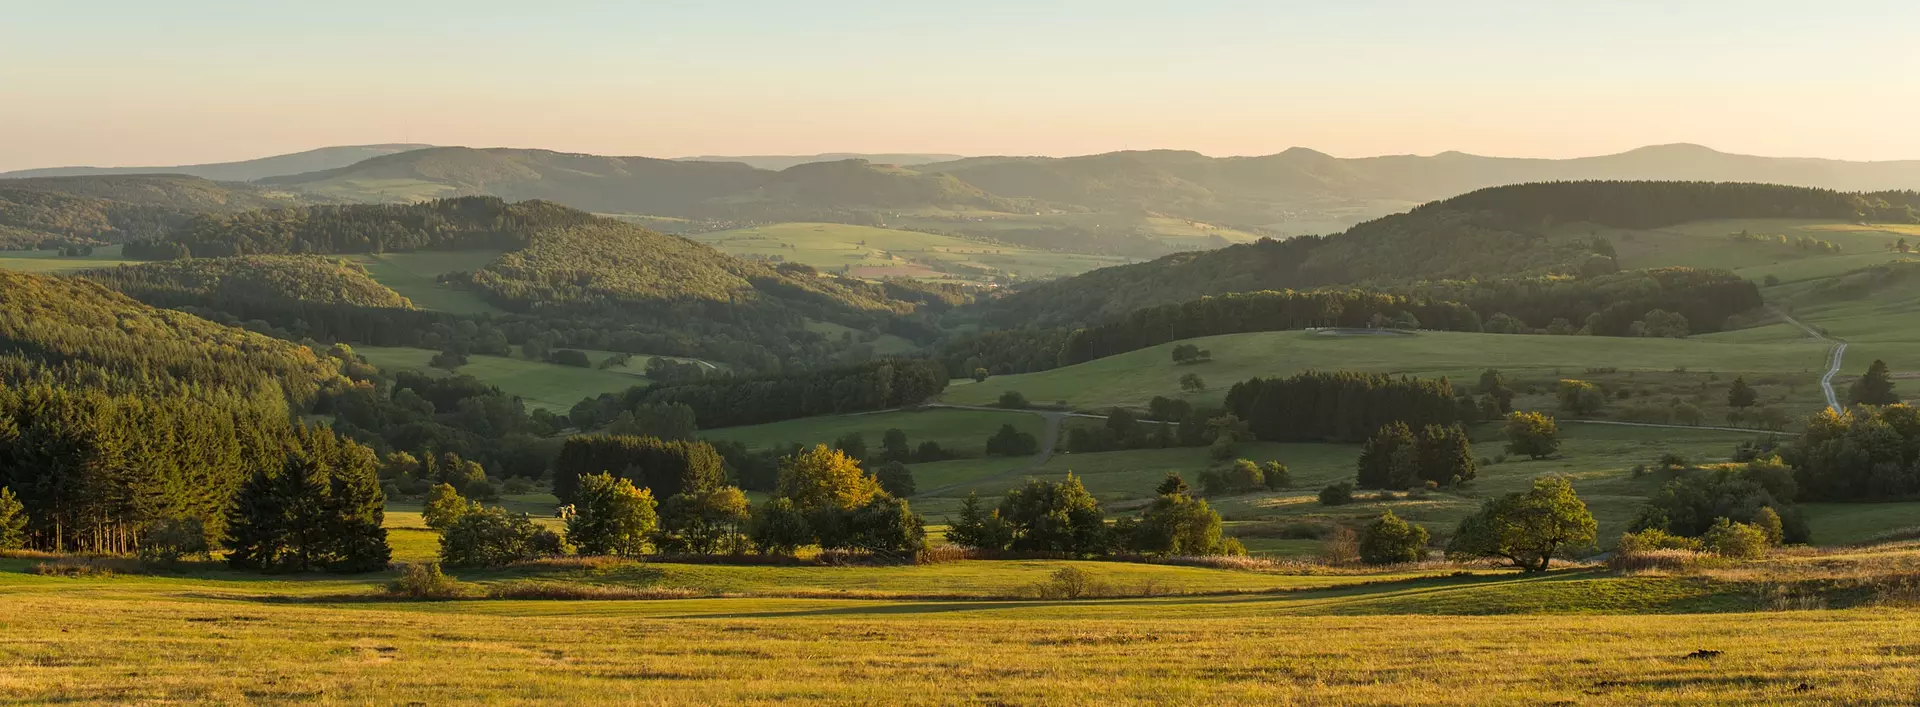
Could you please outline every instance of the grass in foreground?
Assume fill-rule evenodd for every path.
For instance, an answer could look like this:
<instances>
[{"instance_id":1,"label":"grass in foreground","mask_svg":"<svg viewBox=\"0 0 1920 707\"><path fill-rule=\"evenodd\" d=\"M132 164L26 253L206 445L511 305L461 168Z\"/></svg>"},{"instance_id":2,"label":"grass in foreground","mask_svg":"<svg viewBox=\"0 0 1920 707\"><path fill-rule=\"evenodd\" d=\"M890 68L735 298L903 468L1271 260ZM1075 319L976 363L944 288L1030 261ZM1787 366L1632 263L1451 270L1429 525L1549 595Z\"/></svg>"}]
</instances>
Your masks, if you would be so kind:
<instances>
[{"instance_id":1,"label":"grass in foreground","mask_svg":"<svg viewBox=\"0 0 1920 707\"><path fill-rule=\"evenodd\" d=\"M1061 601L949 601L750 598L635 601L471 601L404 603L289 603L301 581L225 582L156 578L72 579L19 574L16 561L0 561L0 692L17 701L229 703L248 701L400 702L941 703L1190 703L1491 704L1906 703L1920 686L1911 653L1920 633L1920 613L1894 608L1763 613L1672 614L1677 609L1724 611L1751 604L1695 578L1611 578L1587 573L1438 579L1261 595ZM819 568L853 578L875 574L871 568ZM1723 652L1711 658L1688 657L1703 649Z\"/></svg>"}]
</instances>

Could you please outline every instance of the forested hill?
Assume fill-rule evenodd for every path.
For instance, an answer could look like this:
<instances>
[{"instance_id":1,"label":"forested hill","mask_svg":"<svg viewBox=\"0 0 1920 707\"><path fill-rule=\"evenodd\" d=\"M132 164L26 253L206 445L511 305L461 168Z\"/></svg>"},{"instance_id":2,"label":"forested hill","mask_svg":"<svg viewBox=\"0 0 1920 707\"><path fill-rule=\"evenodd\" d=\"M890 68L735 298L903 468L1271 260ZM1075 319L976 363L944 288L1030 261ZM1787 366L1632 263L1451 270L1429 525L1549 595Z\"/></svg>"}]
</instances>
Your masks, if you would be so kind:
<instances>
[{"instance_id":1,"label":"forested hill","mask_svg":"<svg viewBox=\"0 0 1920 707\"><path fill-rule=\"evenodd\" d=\"M1354 285L1381 286L1418 281L1603 274L1617 270L1606 244L1548 235L1555 225L1582 222L1621 227L1650 227L1708 218L1815 217L1915 222L1913 193L1852 194L1778 185L1696 182L1556 182L1491 188L1428 204L1403 213L1366 222L1337 235L1264 241L1205 252L1177 254L1146 263L1109 268L1033 286L986 305L986 321L993 326L1077 326L1122 315L1144 307L1168 305L1223 293Z\"/></svg>"},{"instance_id":2,"label":"forested hill","mask_svg":"<svg viewBox=\"0 0 1920 707\"><path fill-rule=\"evenodd\" d=\"M186 165L131 167L95 167L85 166L42 168L0 173L0 178L49 177L112 175L182 175L222 181L251 181L273 176L295 174L342 167L377 156L431 147L423 144L378 144L374 145L333 146L293 153L232 162Z\"/></svg>"},{"instance_id":3,"label":"forested hill","mask_svg":"<svg viewBox=\"0 0 1920 707\"><path fill-rule=\"evenodd\" d=\"M511 200L547 199L588 211L642 213L667 216L728 218L772 213L826 216L839 209L862 208L890 209L941 206L960 208L1013 208L1019 202L993 197L952 177L869 163L859 159L801 164L776 172L733 162L704 162L573 154L542 150L450 148L427 149L379 157L338 169L261 180L267 184L356 201L398 201L466 195L489 195Z\"/></svg>"},{"instance_id":4,"label":"forested hill","mask_svg":"<svg viewBox=\"0 0 1920 707\"><path fill-rule=\"evenodd\" d=\"M172 308L196 306L232 313L243 319L268 318L246 314L251 311L276 311L292 307L326 307L412 309L411 301L373 279L360 264L317 256L252 256L174 260L85 271L81 275L153 306Z\"/></svg>"},{"instance_id":5,"label":"forested hill","mask_svg":"<svg viewBox=\"0 0 1920 707\"><path fill-rule=\"evenodd\" d=\"M943 308L966 300L965 295L930 285L880 284L824 275L800 265L775 266L736 258L702 244L542 201L511 203L492 197L464 197L415 203L311 206L199 217L173 232L169 240L131 243L124 253L134 258L166 258L303 253L351 253L420 250L499 250L507 253L481 271L448 276L510 312L559 316L583 316L623 324L689 331L718 324L755 330L755 337L780 337L811 320L831 321L860 329L901 330L896 317L930 306ZM130 281L145 298L157 291ZM308 283L281 279L275 281L309 290Z\"/></svg>"},{"instance_id":6,"label":"forested hill","mask_svg":"<svg viewBox=\"0 0 1920 707\"><path fill-rule=\"evenodd\" d=\"M283 412L288 402L304 406L324 384L341 378L336 364L325 363L304 347L239 329L219 325L187 314L147 306L85 279L38 276L0 270L0 382L9 385L44 382L124 394L157 395L218 394L277 404Z\"/></svg>"},{"instance_id":7,"label":"forested hill","mask_svg":"<svg viewBox=\"0 0 1920 707\"><path fill-rule=\"evenodd\" d=\"M302 197L243 184L217 182L182 175L137 175L129 176L67 177L0 180L0 249L34 248L46 241L81 244L122 242L137 239L158 237L201 213L241 211L306 203Z\"/></svg>"}]
</instances>

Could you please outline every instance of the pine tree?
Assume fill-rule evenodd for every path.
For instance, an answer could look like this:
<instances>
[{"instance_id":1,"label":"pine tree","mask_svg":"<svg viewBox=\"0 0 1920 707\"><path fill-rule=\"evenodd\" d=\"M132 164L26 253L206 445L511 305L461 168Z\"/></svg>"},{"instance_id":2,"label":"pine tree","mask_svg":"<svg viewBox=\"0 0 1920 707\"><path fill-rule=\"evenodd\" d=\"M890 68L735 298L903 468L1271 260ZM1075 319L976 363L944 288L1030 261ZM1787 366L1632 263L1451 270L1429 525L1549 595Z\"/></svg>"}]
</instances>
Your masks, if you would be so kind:
<instances>
[{"instance_id":1,"label":"pine tree","mask_svg":"<svg viewBox=\"0 0 1920 707\"><path fill-rule=\"evenodd\" d=\"M1423 429L1419 440L1417 457L1420 479L1441 486L1448 486L1473 480L1477 473L1477 462L1474 457L1469 436L1461 425L1456 424L1448 426L1429 425Z\"/></svg>"},{"instance_id":2,"label":"pine tree","mask_svg":"<svg viewBox=\"0 0 1920 707\"><path fill-rule=\"evenodd\" d=\"M1889 405L1899 403L1902 399L1894 392L1894 384L1891 378L1888 367L1883 360L1875 359L1864 376L1855 381L1849 389L1848 398L1849 405Z\"/></svg>"},{"instance_id":3,"label":"pine tree","mask_svg":"<svg viewBox=\"0 0 1920 707\"><path fill-rule=\"evenodd\" d=\"M1416 442L1410 428L1404 422L1395 422L1380 428L1365 444L1358 462L1357 485L1364 488L1405 489L1418 477Z\"/></svg>"},{"instance_id":4,"label":"pine tree","mask_svg":"<svg viewBox=\"0 0 1920 707\"><path fill-rule=\"evenodd\" d=\"M18 549L25 546L26 538L27 517L23 505L9 488L0 487L0 550Z\"/></svg>"},{"instance_id":5,"label":"pine tree","mask_svg":"<svg viewBox=\"0 0 1920 707\"><path fill-rule=\"evenodd\" d=\"M1743 376L1738 376L1732 383L1728 392L1728 406L1737 409L1743 409L1754 406L1758 401L1758 392L1747 384Z\"/></svg>"}]
</instances>

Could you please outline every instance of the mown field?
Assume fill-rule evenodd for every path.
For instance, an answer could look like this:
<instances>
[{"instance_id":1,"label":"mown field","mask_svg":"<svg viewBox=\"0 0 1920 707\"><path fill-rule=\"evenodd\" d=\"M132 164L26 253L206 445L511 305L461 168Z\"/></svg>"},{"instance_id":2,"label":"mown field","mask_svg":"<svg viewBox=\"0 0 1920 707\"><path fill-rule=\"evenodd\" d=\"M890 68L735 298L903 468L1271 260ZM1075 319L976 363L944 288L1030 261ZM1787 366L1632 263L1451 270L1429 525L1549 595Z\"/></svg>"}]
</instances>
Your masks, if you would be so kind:
<instances>
[{"instance_id":1,"label":"mown field","mask_svg":"<svg viewBox=\"0 0 1920 707\"><path fill-rule=\"evenodd\" d=\"M1609 375L1691 373L1708 383L1706 376L1748 373L1803 379L1816 386L1829 346L1804 336L1767 342L1721 341L1714 336L1673 339L1423 332L1401 336L1334 336L1312 331L1277 331L1205 337L1151 347L1044 372L996 376L980 384L953 387L941 397L944 402L969 405L992 405L1004 391L1018 391L1036 403L1062 402L1079 409L1102 409L1114 406L1143 407L1154 395L1185 396L1197 404L1218 404L1233 383L1259 376L1285 376L1308 370L1350 370L1425 377L1449 376L1458 385L1471 385L1485 368L1498 368L1511 380L1533 379L1544 384L1562 377L1587 377L1589 369L1615 369ZM1187 342L1212 351L1212 362L1178 366L1170 359L1173 346ZM1200 375L1209 388L1184 394L1178 380L1187 373Z\"/></svg>"},{"instance_id":2,"label":"mown field","mask_svg":"<svg viewBox=\"0 0 1920 707\"><path fill-rule=\"evenodd\" d=\"M850 433L860 433L871 451L878 453L884 433L890 429L902 429L913 448L927 441L937 442L945 449L976 457L985 454L985 441L1007 423L1021 431L1037 435L1043 433L1046 423L1034 413L938 409L926 409L853 415L804 418L767 424L703 430L699 433L702 438L740 442L751 449L767 449L794 442L804 445L829 444Z\"/></svg>"},{"instance_id":3,"label":"mown field","mask_svg":"<svg viewBox=\"0 0 1920 707\"><path fill-rule=\"evenodd\" d=\"M10 701L225 704L240 702L418 703L483 702L1030 704L1298 703L1303 704L1696 704L1704 702L1792 704L1903 704L1919 689L1920 612L1889 605L1810 611L1772 611L1757 585L1701 577L1624 577L1588 570L1527 577L1508 573L1422 578L1393 573L1310 577L1116 563L1074 563L1096 571L1189 582L1253 593L1070 600L875 598L831 598L836 587L960 593L1015 585L1046 570L1046 563L977 561L922 567L709 567L638 565L616 571L704 573L706 587L765 586L790 594L634 601L480 600L432 602L370 601L380 577L262 577L207 570L170 577L65 578L30 575L28 560L0 560L0 690Z\"/></svg>"},{"instance_id":4,"label":"mown field","mask_svg":"<svg viewBox=\"0 0 1920 707\"><path fill-rule=\"evenodd\" d=\"M501 255L502 251L422 251L416 252L366 254L349 257L365 266L370 276L382 284L408 298L419 308L461 314L492 314L502 312L475 294L449 287L438 282L437 277L452 272L468 272L483 268Z\"/></svg>"},{"instance_id":5,"label":"mown field","mask_svg":"<svg viewBox=\"0 0 1920 707\"><path fill-rule=\"evenodd\" d=\"M455 373L473 376L525 401L529 408L543 408L564 414L584 398L618 392L651 382L643 374L652 357L635 354L627 364L602 369L598 365L615 353L604 351L586 351L594 367L586 368L567 366L515 357L471 355L467 364L456 369ZM439 375L446 372L428 365L437 351L404 347L355 346L354 351L378 368L394 370L415 370Z\"/></svg>"},{"instance_id":6,"label":"mown field","mask_svg":"<svg viewBox=\"0 0 1920 707\"><path fill-rule=\"evenodd\" d=\"M1064 277L1128 261L1119 258L1052 252L913 231L831 223L783 223L693 235L692 239L713 246L729 254L747 257L770 257L863 278L907 277L939 280L982 281L996 274L1021 279Z\"/></svg>"},{"instance_id":7,"label":"mown field","mask_svg":"<svg viewBox=\"0 0 1920 707\"><path fill-rule=\"evenodd\" d=\"M94 247L92 255L82 256L61 256L58 251L0 251L0 269L43 274L59 274L97 268L112 267L139 262L123 259L120 245Z\"/></svg>"}]
</instances>

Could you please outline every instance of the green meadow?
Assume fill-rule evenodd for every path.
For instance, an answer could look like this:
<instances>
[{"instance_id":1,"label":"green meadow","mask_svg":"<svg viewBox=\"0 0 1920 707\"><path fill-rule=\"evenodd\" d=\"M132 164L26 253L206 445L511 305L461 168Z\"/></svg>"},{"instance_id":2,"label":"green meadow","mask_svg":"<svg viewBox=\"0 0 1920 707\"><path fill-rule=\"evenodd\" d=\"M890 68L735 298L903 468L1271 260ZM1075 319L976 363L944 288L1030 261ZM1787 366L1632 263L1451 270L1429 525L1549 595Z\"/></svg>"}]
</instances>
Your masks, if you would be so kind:
<instances>
[{"instance_id":1,"label":"green meadow","mask_svg":"<svg viewBox=\"0 0 1920 707\"><path fill-rule=\"evenodd\" d=\"M940 399L952 404L991 405L1003 391L1018 391L1036 403L1062 402L1075 408L1099 410L1114 406L1143 407L1153 396L1186 396L1197 403L1218 404L1231 384L1254 377L1286 376L1309 370L1349 370L1427 377L1448 376L1458 384L1471 384L1485 368L1498 368L1510 378L1529 377L1543 381L1583 377L1588 369L1615 369L1618 374L1687 372L1699 374L1757 373L1806 378L1808 385L1816 384L1823 369L1828 345L1805 337L1762 343L1717 340L1714 336L1668 339L1427 332L1400 336L1334 336L1312 331L1277 331L1205 337L1169 343L1043 372L992 377L983 383L950 388ZM1177 366L1170 358L1173 346L1187 342L1212 351L1212 362ZM1187 373L1198 374L1209 388L1184 394L1178 380Z\"/></svg>"},{"instance_id":2,"label":"green meadow","mask_svg":"<svg viewBox=\"0 0 1920 707\"><path fill-rule=\"evenodd\" d=\"M501 255L502 251L419 251L355 255L351 259L365 266L370 276L382 284L408 298L419 308L466 315L500 313L501 311L473 293L453 288L438 282L439 276L453 272L469 272L483 268Z\"/></svg>"},{"instance_id":3,"label":"green meadow","mask_svg":"<svg viewBox=\"0 0 1920 707\"><path fill-rule=\"evenodd\" d=\"M82 256L63 256L54 250L12 251L0 251L0 269L43 274L61 274L91 269L111 267L139 262L123 259L120 245L94 247L92 255Z\"/></svg>"},{"instance_id":4,"label":"green meadow","mask_svg":"<svg viewBox=\"0 0 1920 707\"><path fill-rule=\"evenodd\" d=\"M519 358L487 355L471 355L467 364L455 369L455 373L470 375L524 400L529 408L542 408L564 414L582 399L626 390L631 387L647 385L650 381L643 375L651 356L635 355L625 364L602 369L598 366L615 353L604 351L586 351L594 366L587 369ZM392 370L414 370L439 375L445 372L428 365L437 352L424 349L401 347L355 346L354 351L376 367ZM691 360L668 357L680 361Z\"/></svg>"},{"instance_id":5,"label":"green meadow","mask_svg":"<svg viewBox=\"0 0 1920 707\"><path fill-rule=\"evenodd\" d=\"M831 223L784 223L692 235L692 239L741 257L774 258L862 278L906 277L941 280L982 281L994 276L1028 279L1068 276L1127 261L1121 258L1052 252L915 231Z\"/></svg>"}]
</instances>

